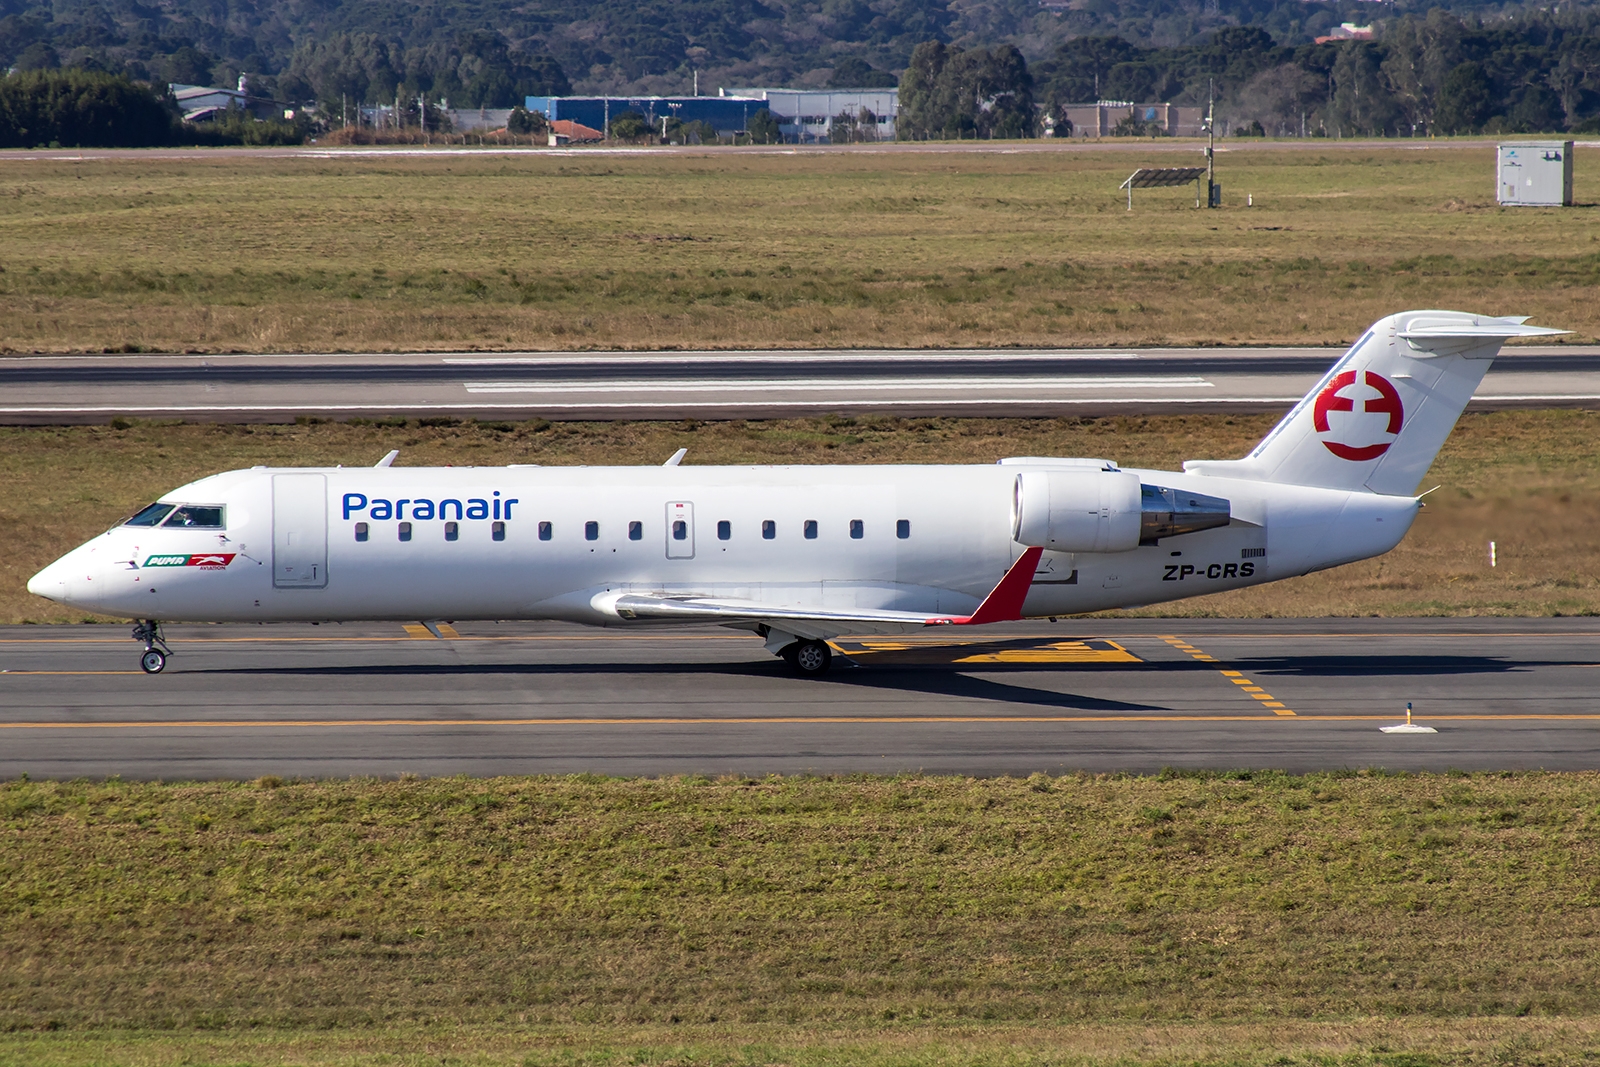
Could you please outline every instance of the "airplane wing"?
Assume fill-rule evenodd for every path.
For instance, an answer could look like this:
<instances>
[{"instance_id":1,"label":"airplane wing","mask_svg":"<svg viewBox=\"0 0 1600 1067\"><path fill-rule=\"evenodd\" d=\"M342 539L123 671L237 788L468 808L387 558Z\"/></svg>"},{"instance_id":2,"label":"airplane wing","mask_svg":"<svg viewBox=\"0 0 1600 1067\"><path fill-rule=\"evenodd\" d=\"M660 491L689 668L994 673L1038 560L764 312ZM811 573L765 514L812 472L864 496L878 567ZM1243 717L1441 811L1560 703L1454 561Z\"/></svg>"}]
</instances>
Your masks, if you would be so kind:
<instances>
[{"instance_id":1,"label":"airplane wing","mask_svg":"<svg viewBox=\"0 0 1600 1067\"><path fill-rule=\"evenodd\" d=\"M609 606L620 618L632 620L668 620L685 622L762 623L803 636L868 632L907 632L917 628L942 625L975 625L1020 619L1022 606L1032 583L1042 548L1027 548L972 615L935 614L873 609L849 609L833 610L800 606L779 606L745 599L679 594L624 593L609 601Z\"/></svg>"}]
</instances>

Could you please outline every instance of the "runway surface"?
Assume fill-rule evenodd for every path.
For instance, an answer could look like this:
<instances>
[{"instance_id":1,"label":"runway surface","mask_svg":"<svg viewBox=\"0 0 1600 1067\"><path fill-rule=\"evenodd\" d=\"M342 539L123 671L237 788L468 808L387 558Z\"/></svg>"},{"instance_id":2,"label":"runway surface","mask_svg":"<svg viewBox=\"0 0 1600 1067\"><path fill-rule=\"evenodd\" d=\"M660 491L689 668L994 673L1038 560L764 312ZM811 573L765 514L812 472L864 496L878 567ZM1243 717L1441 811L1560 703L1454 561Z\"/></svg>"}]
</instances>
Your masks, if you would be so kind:
<instances>
[{"instance_id":1,"label":"runway surface","mask_svg":"<svg viewBox=\"0 0 1600 1067\"><path fill-rule=\"evenodd\" d=\"M116 416L234 422L288 421L298 417L441 415L484 419L747 418L886 412L907 416L962 415L1034 416L1270 410L1283 408L1302 397L1342 352L1329 347L1111 350L962 350L741 352L278 355L99 355L0 358L0 422L18 424L104 422ZM1593 407L1600 402L1600 346L1513 346L1497 360L1473 401L1473 407Z\"/></svg>"},{"instance_id":2,"label":"runway surface","mask_svg":"<svg viewBox=\"0 0 1600 1067\"><path fill-rule=\"evenodd\" d=\"M114 626L3 627L0 639L0 778L95 776L172 779L596 772L618 775L812 773L924 771L980 775L1208 768L1577 769L1600 768L1600 620L1549 619L1367 620L1081 620L987 628L979 640L953 644L948 637L838 641L854 662L817 681L794 677L750 635L722 629L604 632L550 624L461 624L439 641L417 625L171 627L175 653L165 674L145 677L135 667L138 646ZM1407 700L1435 735L1384 735L1378 727L1400 721Z\"/></svg>"},{"instance_id":3,"label":"runway surface","mask_svg":"<svg viewBox=\"0 0 1600 1067\"><path fill-rule=\"evenodd\" d=\"M1199 138L1126 139L1108 140L1041 139L1001 141L934 141L844 145L701 146L644 146L598 145L563 148L516 146L331 146L315 145L271 147L118 149L41 149L0 151L0 161L43 162L144 161L159 162L261 159L360 160L405 157L513 156L531 158L691 156L697 157L764 155L779 156L830 154L852 155L973 153L1007 155L1071 152L1109 152L1123 154L1203 154L1205 142ZM1218 156L1256 152L1313 151L1326 152L1382 150L1424 152L1458 149L1494 149L1494 139L1371 139L1335 140L1317 139L1237 140L1215 145ZM1579 140L1577 147L1600 147L1600 142Z\"/></svg>"}]
</instances>

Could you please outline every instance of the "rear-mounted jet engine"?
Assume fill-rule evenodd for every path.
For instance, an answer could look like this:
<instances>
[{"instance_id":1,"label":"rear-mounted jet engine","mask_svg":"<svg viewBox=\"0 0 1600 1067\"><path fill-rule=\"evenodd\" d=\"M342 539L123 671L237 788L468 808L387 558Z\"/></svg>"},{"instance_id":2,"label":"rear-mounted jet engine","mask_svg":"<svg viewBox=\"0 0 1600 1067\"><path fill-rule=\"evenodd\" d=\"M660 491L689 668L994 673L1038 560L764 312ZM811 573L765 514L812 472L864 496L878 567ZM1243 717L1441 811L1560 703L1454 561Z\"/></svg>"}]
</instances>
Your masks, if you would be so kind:
<instances>
[{"instance_id":1,"label":"rear-mounted jet engine","mask_svg":"<svg viewBox=\"0 0 1600 1067\"><path fill-rule=\"evenodd\" d=\"M1019 543L1057 551L1081 553L1123 552L1166 538L1229 525L1231 516L1229 500L1192 492L1142 484L1135 473L1114 470L1080 469L1023 472L1015 480L1013 511L1014 537Z\"/></svg>"}]
</instances>

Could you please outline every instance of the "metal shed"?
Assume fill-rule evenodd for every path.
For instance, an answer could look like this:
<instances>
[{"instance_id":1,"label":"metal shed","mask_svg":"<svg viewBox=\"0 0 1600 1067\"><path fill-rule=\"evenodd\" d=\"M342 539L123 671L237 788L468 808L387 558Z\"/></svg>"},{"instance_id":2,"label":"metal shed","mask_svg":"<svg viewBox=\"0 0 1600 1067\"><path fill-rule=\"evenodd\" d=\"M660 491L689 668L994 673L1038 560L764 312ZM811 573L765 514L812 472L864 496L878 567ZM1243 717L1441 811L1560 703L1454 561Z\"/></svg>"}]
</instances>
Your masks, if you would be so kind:
<instances>
[{"instance_id":1,"label":"metal shed","mask_svg":"<svg viewBox=\"0 0 1600 1067\"><path fill-rule=\"evenodd\" d=\"M1497 202L1503 205L1522 206L1571 206L1573 202L1573 141L1532 141L1500 143L1497 147Z\"/></svg>"}]
</instances>

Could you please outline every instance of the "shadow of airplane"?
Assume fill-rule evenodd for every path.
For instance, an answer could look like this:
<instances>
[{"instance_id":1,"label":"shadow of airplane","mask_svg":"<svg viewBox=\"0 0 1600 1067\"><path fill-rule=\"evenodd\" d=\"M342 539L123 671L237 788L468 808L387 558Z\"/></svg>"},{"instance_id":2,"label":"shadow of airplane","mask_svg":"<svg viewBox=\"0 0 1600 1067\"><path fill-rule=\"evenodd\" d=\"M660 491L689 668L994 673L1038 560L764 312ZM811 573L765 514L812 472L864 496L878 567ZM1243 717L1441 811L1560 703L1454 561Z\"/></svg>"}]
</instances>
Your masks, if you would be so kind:
<instances>
[{"instance_id":1,"label":"shadow of airplane","mask_svg":"<svg viewBox=\"0 0 1600 1067\"><path fill-rule=\"evenodd\" d=\"M504 677L536 677L597 675L735 677L780 681L800 685L838 685L915 692L933 696L1068 710L1113 713L1170 713L1167 706L1110 700L1019 685L953 670L898 668L841 668L816 681L794 678L780 661L755 661L686 663L492 664L372 664L335 666L212 668L171 673L205 675L345 678Z\"/></svg>"}]
</instances>

